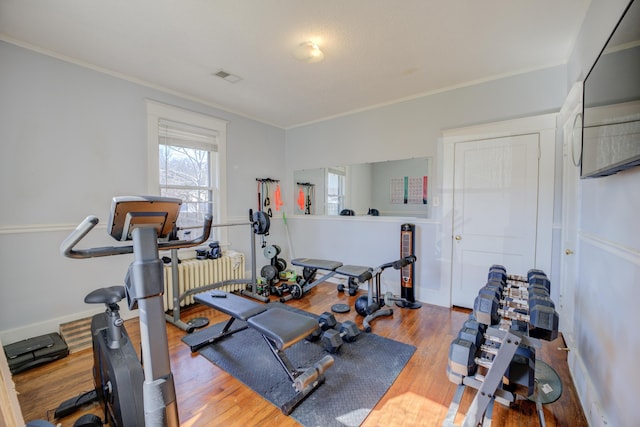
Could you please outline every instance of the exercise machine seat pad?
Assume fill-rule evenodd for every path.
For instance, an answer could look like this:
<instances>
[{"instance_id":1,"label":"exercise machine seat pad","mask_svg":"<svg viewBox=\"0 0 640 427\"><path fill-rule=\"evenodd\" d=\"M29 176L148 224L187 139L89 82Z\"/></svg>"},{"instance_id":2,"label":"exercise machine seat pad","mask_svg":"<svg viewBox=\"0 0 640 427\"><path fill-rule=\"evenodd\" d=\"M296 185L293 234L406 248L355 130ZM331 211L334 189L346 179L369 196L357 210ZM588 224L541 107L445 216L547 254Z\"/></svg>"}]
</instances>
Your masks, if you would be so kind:
<instances>
[{"instance_id":1,"label":"exercise machine seat pad","mask_svg":"<svg viewBox=\"0 0 640 427\"><path fill-rule=\"evenodd\" d=\"M291 260L291 264L293 265L323 270L328 270L332 271L344 265L340 262L335 261L318 259L306 258L298 258Z\"/></svg>"},{"instance_id":2,"label":"exercise machine seat pad","mask_svg":"<svg viewBox=\"0 0 640 427\"><path fill-rule=\"evenodd\" d=\"M364 274L364 273L372 271L372 268L363 266L351 265L343 265L335 270L336 273L350 277L354 277L357 278Z\"/></svg>"},{"instance_id":3,"label":"exercise machine seat pad","mask_svg":"<svg viewBox=\"0 0 640 427\"><path fill-rule=\"evenodd\" d=\"M195 300L213 308L237 319L245 321L254 316L267 310L267 305L256 302L227 292L225 297L215 297L215 292L205 292L194 296Z\"/></svg>"},{"instance_id":4,"label":"exercise machine seat pad","mask_svg":"<svg viewBox=\"0 0 640 427\"><path fill-rule=\"evenodd\" d=\"M272 308L248 319L247 322L250 326L271 340L276 346L278 350L283 350L296 343L311 334L318 326L318 321L310 317L279 308Z\"/></svg>"}]
</instances>

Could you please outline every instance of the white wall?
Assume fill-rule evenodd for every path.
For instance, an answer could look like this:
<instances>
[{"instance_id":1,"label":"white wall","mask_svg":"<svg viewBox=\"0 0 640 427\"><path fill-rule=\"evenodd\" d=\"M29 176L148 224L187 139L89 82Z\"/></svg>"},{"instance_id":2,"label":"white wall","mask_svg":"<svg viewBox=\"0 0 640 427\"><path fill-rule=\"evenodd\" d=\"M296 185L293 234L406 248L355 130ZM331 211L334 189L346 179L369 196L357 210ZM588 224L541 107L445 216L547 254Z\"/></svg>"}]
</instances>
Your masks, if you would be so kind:
<instances>
[{"instance_id":1,"label":"white wall","mask_svg":"<svg viewBox=\"0 0 640 427\"><path fill-rule=\"evenodd\" d=\"M111 198L116 195L145 194L147 189L146 99L151 99L228 120L227 150L228 221L248 221L248 208L257 208L255 179L259 177L284 178L284 130L276 128L150 88L8 44L0 41L0 139L2 146L0 161L0 195L3 200L0 217L0 298L4 303L0 315L0 335L5 344L47 332L57 331L59 323L77 319L102 308L92 308L83 303L84 295L95 288L122 283L130 258L125 256L87 260L67 260L58 253L59 245L69 232L88 214L97 214L103 224L91 233L86 245L111 245L115 243L105 234L104 223L107 219ZM235 248L249 254L249 226L230 228L229 237ZM271 236L278 238L276 226Z\"/></svg>"},{"instance_id":2,"label":"white wall","mask_svg":"<svg viewBox=\"0 0 640 427\"><path fill-rule=\"evenodd\" d=\"M635 327L637 323L637 287L640 283L640 224L638 220L640 205L640 167L607 177L583 180L579 183L580 202L578 224L578 271L574 326L576 343L569 353L569 365L583 407L591 425L600 426L606 425L623 426L640 425L640 408L637 403L636 385L640 382L640 372L637 368L637 355L640 350L640 335ZM568 85L584 79L627 5L627 0L593 0L590 5L568 66Z\"/></svg>"},{"instance_id":3,"label":"white wall","mask_svg":"<svg viewBox=\"0 0 640 427\"><path fill-rule=\"evenodd\" d=\"M566 68L562 66L519 75L440 93L288 130L286 134L286 154L287 176L292 178L294 169L309 169L338 164L349 164L429 156L433 158L429 174L431 203L442 198L442 130L558 111L566 94ZM416 267L416 298L424 302L449 306L450 289L441 279L441 260L451 255L441 253L441 208L433 203L429 219L352 217L315 219L294 217L289 219L292 229L296 230L294 243L296 256L329 258L349 264L374 266L399 258L400 223L413 222L417 227L416 240L418 260ZM399 279L389 272L386 284L391 291L399 294ZM335 236L341 242L334 245L328 236Z\"/></svg>"}]
</instances>

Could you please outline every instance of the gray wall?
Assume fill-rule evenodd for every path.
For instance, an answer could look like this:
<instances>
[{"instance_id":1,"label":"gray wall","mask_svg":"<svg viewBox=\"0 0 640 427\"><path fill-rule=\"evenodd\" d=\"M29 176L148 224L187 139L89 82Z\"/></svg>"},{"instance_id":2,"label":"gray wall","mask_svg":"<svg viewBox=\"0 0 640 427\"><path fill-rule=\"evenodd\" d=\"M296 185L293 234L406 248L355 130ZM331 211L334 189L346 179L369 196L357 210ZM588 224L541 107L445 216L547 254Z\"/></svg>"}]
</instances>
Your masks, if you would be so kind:
<instances>
[{"instance_id":1,"label":"gray wall","mask_svg":"<svg viewBox=\"0 0 640 427\"><path fill-rule=\"evenodd\" d=\"M284 178L284 130L270 126L156 90L5 43L0 43L0 138L2 146L0 161L0 195L2 199L0 223L0 299L6 303L0 313L0 335L5 343L57 330L59 323L80 318L93 311L103 311L99 306L93 309L82 302L85 295L94 288L122 283L130 258L126 256L88 260L63 259L58 250L60 243L83 218L90 214L98 215L104 225L90 234L87 245L113 245L104 228L112 196L147 193L147 174L146 99L151 99L228 120L227 147L228 220L248 221L248 209L257 207L255 177ZM235 249L249 254L249 226L230 228L229 238ZM272 234L277 238L281 224L276 223Z\"/></svg>"},{"instance_id":2,"label":"gray wall","mask_svg":"<svg viewBox=\"0 0 640 427\"><path fill-rule=\"evenodd\" d=\"M569 364L583 407L592 425L632 426L640 424L640 408L637 403L636 385L640 382L640 372L637 368L637 355L640 350L640 335L634 326L637 322L637 288L640 283L640 223L637 216L640 209L640 168L635 168L609 177L581 180L579 184L580 202L578 224L578 286L575 299L574 333L577 345L569 353ZM568 84L584 79L628 3L628 0L593 0L589 9L568 66Z\"/></svg>"},{"instance_id":3,"label":"gray wall","mask_svg":"<svg viewBox=\"0 0 640 427\"><path fill-rule=\"evenodd\" d=\"M288 221L291 229L300 230L292 235L296 255L334 259L345 263L375 266L399 257L400 224L407 222L416 224L416 254L420 260L416 268L416 298L424 302L440 304L444 293L449 293L448 286L441 281L441 224L442 214L438 202L442 192L442 130L558 111L567 93L565 66L559 66L414 99L358 113L288 130L286 134L286 157L287 176L292 178L294 170L319 168L337 164L350 164L429 156L433 158L429 172L431 209L429 219L405 217L389 218L352 217L334 218L292 218ZM385 289L400 294L399 274L393 270L383 275ZM334 243L327 236L334 236L340 243Z\"/></svg>"}]
</instances>

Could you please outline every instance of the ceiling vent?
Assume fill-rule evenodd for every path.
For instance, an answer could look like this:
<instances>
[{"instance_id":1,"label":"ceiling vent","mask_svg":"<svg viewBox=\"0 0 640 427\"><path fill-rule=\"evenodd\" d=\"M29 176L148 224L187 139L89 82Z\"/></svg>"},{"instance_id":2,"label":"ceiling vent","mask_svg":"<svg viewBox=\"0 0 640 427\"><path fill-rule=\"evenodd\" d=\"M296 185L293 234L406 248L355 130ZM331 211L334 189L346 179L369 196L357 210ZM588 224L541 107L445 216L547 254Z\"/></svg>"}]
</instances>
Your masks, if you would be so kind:
<instances>
[{"instance_id":1,"label":"ceiling vent","mask_svg":"<svg viewBox=\"0 0 640 427\"><path fill-rule=\"evenodd\" d=\"M241 80L242 80L242 78L236 75L227 72L221 69L217 72L213 74L213 75L231 83L235 83Z\"/></svg>"}]
</instances>

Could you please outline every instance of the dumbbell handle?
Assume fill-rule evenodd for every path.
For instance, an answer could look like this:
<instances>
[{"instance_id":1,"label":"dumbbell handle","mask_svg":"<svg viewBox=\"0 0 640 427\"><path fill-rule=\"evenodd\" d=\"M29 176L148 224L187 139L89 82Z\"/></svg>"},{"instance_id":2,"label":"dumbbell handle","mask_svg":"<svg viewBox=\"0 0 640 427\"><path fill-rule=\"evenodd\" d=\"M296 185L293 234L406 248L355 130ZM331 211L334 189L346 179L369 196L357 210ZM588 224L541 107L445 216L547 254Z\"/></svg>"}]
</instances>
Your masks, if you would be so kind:
<instances>
[{"instance_id":1,"label":"dumbbell handle","mask_svg":"<svg viewBox=\"0 0 640 427\"><path fill-rule=\"evenodd\" d=\"M322 359L311 367L305 370L302 374L295 378L294 383L294 387L297 391L301 391L305 390L308 386L312 384L329 368L333 365L334 361L333 357L329 355L325 355Z\"/></svg>"},{"instance_id":2,"label":"dumbbell handle","mask_svg":"<svg viewBox=\"0 0 640 427\"><path fill-rule=\"evenodd\" d=\"M529 315L517 312L513 309L498 309L498 313L503 316L508 318L522 321L529 322L530 318L530 316Z\"/></svg>"}]
</instances>

